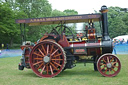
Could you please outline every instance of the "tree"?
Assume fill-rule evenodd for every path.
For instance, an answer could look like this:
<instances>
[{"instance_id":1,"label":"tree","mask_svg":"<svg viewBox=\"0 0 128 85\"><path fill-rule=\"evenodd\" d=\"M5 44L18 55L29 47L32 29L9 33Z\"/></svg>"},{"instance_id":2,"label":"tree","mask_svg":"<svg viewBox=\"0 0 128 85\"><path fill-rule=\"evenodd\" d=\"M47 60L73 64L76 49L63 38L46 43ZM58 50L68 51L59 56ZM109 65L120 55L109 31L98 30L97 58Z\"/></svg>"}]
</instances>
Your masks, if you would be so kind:
<instances>
[{"instance_id":1,"label":"tree","mask_svg":"<svg viewBox=\"0 0 128 85\"><path fill-rule=\"evenodd\" d=\"M20 32L20 31L18 28L17 30L17 26L15 22L15 18L22 16L21 12L20 14L18 14L15 12L10 8L8 3L0 3L0 30L1 28L0 33L2 41L0 42L3 42L10 43L11 47L13 45L13 41L14 37L18 36Z\"/></svg>"},{"instance_id":2,"label":"tree","mask_svg":"<svg viewBox=\"0 0 128 85\"><path fill-rule=\"evenodd\" d=\"M122 9L119 7L109 7L108 17L109 29L109 34L111 38L115 38L114 37L127 34L128 30L127 32L127 27L125 23L127 23L123 21L123 17L125 14L126 13L119 11Z\"/></svg>"},{"instance_id":3,"label":"tree","mask_svg":"<svg viewBox=\"0 0 128 85\"><path fill-rule=\"evenodd\" d=\"M16 3L19 4L19 10L23 10L28 16L28 18L35 18L36 17L37 18L50 16L51 15L52 7L51 9L51 4L49 4L48 0L16 0Z\"/></svg>"},{"instance_id":4,"label":"tree","mask_svg":"<svg viewBox=\"0 0 128 85\"><path fill-rule=\"evenodd\" d=\"M51 16L55 17L56 16L63 16L67 15L67 14L56 9L52 11Z\"/></svg>"},{"instance_id":5,"label":"tree","mask_svg":"<svg viewBox=\"0 0 128 85\"><path fill-rule=\"evenodd\" d=\"M122 16L122 19L125 24L126 32L127 36L128 34L128 12L125 12L124 16Z\"/></svg>"},{"instance_id":6,"label":"tree","mask_svg":"<svg viewBox=\"0 0 128 85\"><path fill-rule=\"evenodd\" d=\"M69 9L67 9L62 12L66 13L66 15L77 15L79 13L77 11Z\"/></svg>"},{"instance_id":7,"label":"tree","mask_svg":"<svg viewBox=\"0 0 128 85\"><path fill-rule=\"evenodd\" d=\"M49 4L48 0L16 0L16 3L19 4L19 10L21 10L25 12L28 16L27 18L35 18L46 17L51 16L52 8L51 9L51 4ZM37 40L43 36L41 35L45 33L43 32L47 32L45 30L47 29L45 28L50 29L50 26L46 26L42 25L43 26L33 26L29 27L29 26L26 27L27 29L26 28L27 32L27 40L29 40L33 42Z\"/></svg>"}]
</instances>

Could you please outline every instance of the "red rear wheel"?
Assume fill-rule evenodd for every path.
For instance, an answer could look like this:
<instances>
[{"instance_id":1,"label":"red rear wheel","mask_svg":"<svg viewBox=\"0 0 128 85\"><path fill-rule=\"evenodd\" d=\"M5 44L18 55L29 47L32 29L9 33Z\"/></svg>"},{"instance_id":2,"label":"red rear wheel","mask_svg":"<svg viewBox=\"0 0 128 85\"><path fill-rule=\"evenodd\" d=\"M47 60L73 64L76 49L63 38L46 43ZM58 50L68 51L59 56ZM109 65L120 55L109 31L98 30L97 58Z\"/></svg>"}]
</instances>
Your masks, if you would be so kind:
<instances>
[{"instance_id":1,"label":"red rear wheel","mask_svg":"<svg viewBox=\"0 0 128 85\"><path fill-rule=\"evenodd\" d=\"M97 65L98 70L102 75L107 77L111 77L115 76L120 72L121 66L120 60L114 55L110 54L106 54L102 55L98 60Z\"/></svg>"},{"instance_id":2,"label":"red rear wheel","mask_svg":"<svg viewBox=\"0 0 128 85\"><path fill-rule=\"evenodd\" d=\"M61 72L64 67L66 62L66 58L65 53L62 47L58 44L55 42L46 40L44 41L43 41L39 43L35 46L33 48L30 54L30 65L35 74L40 77L53 77L57 75Z\"/></svg>"}]
</instances>

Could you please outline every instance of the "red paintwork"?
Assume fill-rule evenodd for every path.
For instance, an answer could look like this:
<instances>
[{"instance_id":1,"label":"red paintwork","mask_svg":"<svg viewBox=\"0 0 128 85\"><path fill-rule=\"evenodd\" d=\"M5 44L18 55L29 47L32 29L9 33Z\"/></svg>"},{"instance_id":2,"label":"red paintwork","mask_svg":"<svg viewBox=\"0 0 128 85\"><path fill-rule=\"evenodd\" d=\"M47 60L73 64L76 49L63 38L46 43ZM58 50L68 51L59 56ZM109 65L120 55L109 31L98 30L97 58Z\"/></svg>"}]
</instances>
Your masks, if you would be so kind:
<instances>
[{"instance_id":1,"label":"red paintwork","mask_svg":"<svg viewBox=\"0 0 128 85\"><path fill-rule=\"evenodd\" d=\"M20 47L22 51L25 47L27 47L31 49L34 47L30 45L23 45Z\"/></svg>"},{"instance_id":2,"label":"red paintwork","mask_svg":"<svg viewBox=\"0 0 128 85\"><path fill-rule=\"evenodd\" d=\"M96 37L95 29L93 28L89 29L88 30L88 39L91 40L95 39Z\"/></svg>"},{"instance_id":3,"label":"red paintwork","mask_svg":"<svg viewBox=\"0 0 128 85\"><path fill-rule=\"evenodd\" d=\"M88 50L87 48L87 52L88 54L86 55L101 55L101 51L100 48L89 48Z\"/></svg>"},{"instance_id":4,"label":"red paintwork","mask_svg":"<svg viewBox=\"0 0 128 85\"><path fill-rule=\"evenodd\" d=\"M40 40L39 42L42 42L46 37L47 39L48 35L44 35Z\"/></svg>"},{"instance_id":5,"label":"red paintwork","mask_svg":"<svg viewBox=\"0 0 128 85\"><path fill-rule=\"evenodd\" d=\"M99 46L101 44L97 42L98 43L86 43L86 46Z\"/></svg>"},{"instance_id":6,"label":"red paintwork","mask_svg":"<svg viewBox=\"0 0 128 85\"><path fill-rule=\"evenodd\" d=\"M87 43L86 41L78 42L80 41L76 42L70 42L69 45L70 47L74 46L72 47L80 47L93 46L99 46L100 44L100 40L96 43Z\"/></svg>"},{"instance_id":7,"label":"red paintwork","mask_svg":"<svg viewBox=\"0 0 128 85\"><path fill-rule=\"evenodd\" d=\"M77 55L82 55L82 54L86 55L87 53L86 49L80 49L82 48L78 49L74 49L74 53L72 54Z\"/></svg>"},{"instance_id":8,"label":"red paintwork","mask_svg":"<svg viewBox=\"0 0 128 85\"><path fill-rule=\"evenodd\" d=\"M25 59L25 63L29 63L29 59L30 55L29 55L30 53L29 49L25 49L25 54L24 55Z\"/></svg>"},{"instance_id":9,"label":"red paintwork","mask_svg":"<svg viewBox=\"0 0 128 85\"><path fill-rule=\"evenodd\" d=\"M74 46L72 47L85 47L85 45L86 41L78 42L80 41L76 42L70 42L69 45L70 47Z\"/></svg>"},{"instance_id":10,"label":"red paintwork","mask_svg":"<svg viewBox=\"0 0 128 85\"><path fill-rule=\"evenodd\" d=\"M66 37L65 36L64 34L63 37L62 36L58 43L59 44L63 47L69 47L69 43Z\"/></svg>"},{"instance_id":11,"label":"red paintwork","mask_svg":"<svg viewBox=\"0 0 128 85\"><path fill-rule=\"evenodd\" d=\"M92 55L96 54L100 55L102 53L100 49L100 45L101 40L97 40L99 41L96 43L87 43L86 41L78 42L80 41L76 42L70 42L69 45L71 47L85 47L87 49L87 53L83 53L83 54ZM99 47L95 48L92 46L99 46ZM77 54L78 54L78 53L77 52ZM80 54L81 54L81 53L80 52Z\"/></svg>"},{"instance_id":12,"label":"red paintwork","mask_svg":"<svg viewBox=\"0 0 128 85\"><path fill-rule=\"evenodd\" d=\"M72 42L68 42L67 38L66 38L64 34L63 37L60 37L60 41L59 39L58 44L59 44L63 47L85 47L87 52L88 53L84 52L83 54L90 55L92 55L92 53L94 53L100 55L101 53L100 47L95 48L91 46L100 46L101 39L100 41L99 39L97 43L89 43L85 41L80 41L82 42L78 41ZM45 36L40 39L40 41L42 41L49 36ZM82 54L83 53L76 53L78 54ZM93 30L92 28L93 32L95 32L94 29ZM50 34L50 36L51 36L51 35ZM54 37L55 37L55 36L54 35ZM73 53L74 53L74 52L73 51Z\"/></svg>"}]
</instances>

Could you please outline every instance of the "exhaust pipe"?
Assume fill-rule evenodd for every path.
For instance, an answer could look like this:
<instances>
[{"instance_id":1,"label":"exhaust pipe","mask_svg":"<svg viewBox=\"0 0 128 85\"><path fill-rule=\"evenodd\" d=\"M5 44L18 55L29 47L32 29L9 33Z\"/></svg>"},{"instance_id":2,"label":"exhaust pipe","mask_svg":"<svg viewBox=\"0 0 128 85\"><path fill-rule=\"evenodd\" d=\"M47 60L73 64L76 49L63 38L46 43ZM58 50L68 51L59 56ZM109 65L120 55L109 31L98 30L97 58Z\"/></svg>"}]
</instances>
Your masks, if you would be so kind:
<instances>
[{"instance_id":1,"label":"exhaust pipe","mask_svg":"<svg viewBox=\"0 0 128 85\"><path fill-rule=\"evenodd\" d=\"M111 40L109 36L108 29L108 23L107 14L108 10L107 6L103 5L105 6L102 6L100 11L102 14L102 23L103 35L103 40Z\"/></svg>"}]
</instances>

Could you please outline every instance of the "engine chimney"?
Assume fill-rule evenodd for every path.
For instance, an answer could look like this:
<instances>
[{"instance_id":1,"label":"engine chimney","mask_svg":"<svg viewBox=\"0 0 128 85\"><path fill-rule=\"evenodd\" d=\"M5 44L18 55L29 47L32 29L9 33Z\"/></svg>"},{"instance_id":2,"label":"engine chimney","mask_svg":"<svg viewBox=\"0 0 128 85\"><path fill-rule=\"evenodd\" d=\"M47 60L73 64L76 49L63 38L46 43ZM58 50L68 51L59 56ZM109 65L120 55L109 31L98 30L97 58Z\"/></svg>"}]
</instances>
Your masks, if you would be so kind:
<instances>
[{"instance_id":1,"label":"engine chimney","mask_svg":"<svg viewBox=\"0 0 128 85\"><path fill-rule=\"evenodd\" d=\"M106 6L104 6L106 5L102 6L100 11L102 14L102 23L103 35L103 40L110 40L109 34L108 31L108 23L107 14L108 10Z\"/></svg>"}]
</instances>

